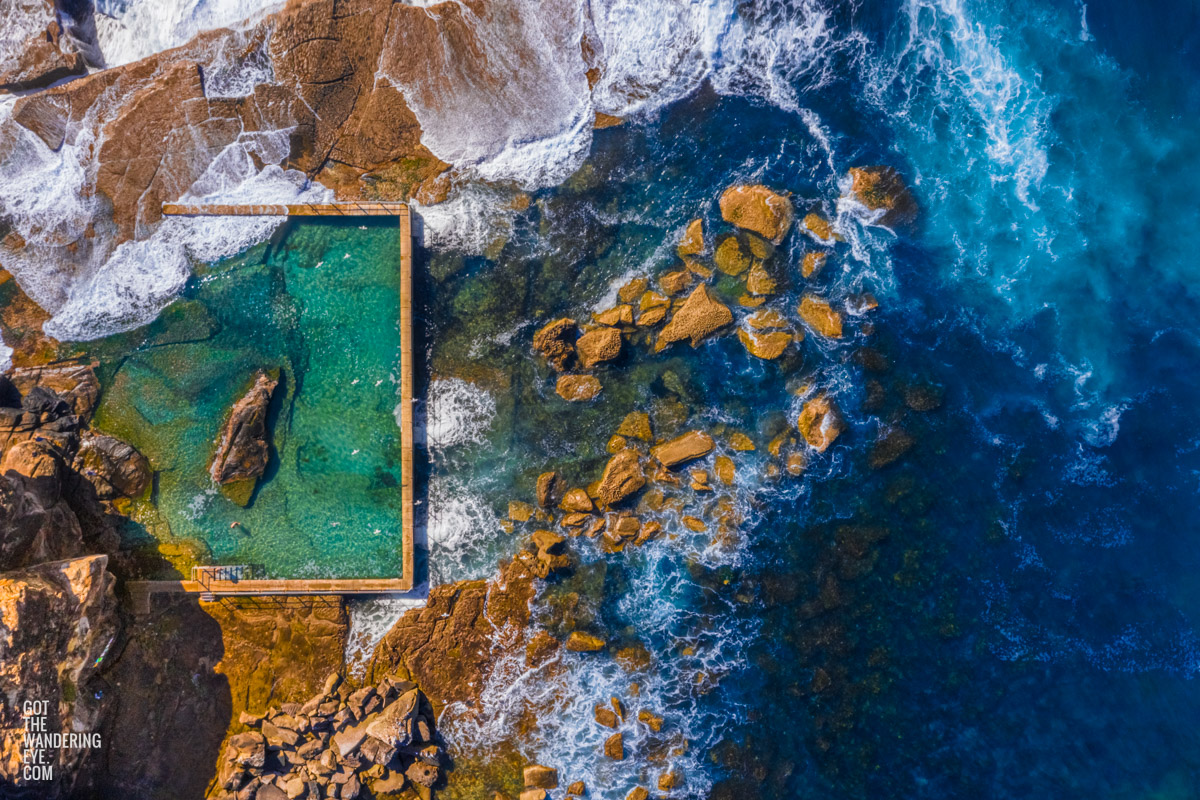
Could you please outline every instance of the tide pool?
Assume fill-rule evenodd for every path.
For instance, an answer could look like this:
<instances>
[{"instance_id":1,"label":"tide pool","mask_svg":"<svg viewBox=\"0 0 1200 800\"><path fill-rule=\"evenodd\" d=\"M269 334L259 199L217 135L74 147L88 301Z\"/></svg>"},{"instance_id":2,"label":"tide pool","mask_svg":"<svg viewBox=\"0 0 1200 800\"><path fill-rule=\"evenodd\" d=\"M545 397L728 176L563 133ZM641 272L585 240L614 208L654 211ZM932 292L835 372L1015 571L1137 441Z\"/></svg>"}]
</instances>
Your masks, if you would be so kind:
<instances>
[{"instance_id":1,"label":"tide pool","mask_svg":"<svg viewBox=\"0 0 1200 800\"><path fill-rule=\"evenodd\" d=\"M186 551L199 563L259 565L270 578L395 577L401 575L400 430L395 418L399 357L399 233L393 222L291 222L270 241L241 255L198 270L180 299L153 325L105 345L129 348L109 375L96 426L124 437L147 455L158 474L150 502L140 504L135 515L151 535ZM249 507L239 507L215 488L207 470L228 409L246 391L258 369L279 370L281 379L272 401L273 453Z\"/></svg>"}]
</instances>

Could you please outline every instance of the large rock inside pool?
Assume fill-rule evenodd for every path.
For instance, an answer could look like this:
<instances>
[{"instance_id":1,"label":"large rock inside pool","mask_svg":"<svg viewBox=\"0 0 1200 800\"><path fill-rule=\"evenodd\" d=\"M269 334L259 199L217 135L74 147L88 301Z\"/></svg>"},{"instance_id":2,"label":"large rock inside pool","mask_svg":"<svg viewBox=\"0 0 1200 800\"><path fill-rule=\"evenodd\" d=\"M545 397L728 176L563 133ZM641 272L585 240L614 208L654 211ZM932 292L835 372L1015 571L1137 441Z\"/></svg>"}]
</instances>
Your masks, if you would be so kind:
<instances>
[{"instance_id":1,"label":"large rock inside pool","mask_svg":"<svg viewBox=\"0 0 1200 800\"><path fill-rule=\"evenodd\" d=\"M270 457L269 431L267 423L271 398L279 382L279 372L258 371L250 390L233 405L220 440L210 468L211 477L228 497L243 506L248 504L258 478L264 473Z\"/></svg>"}]
</instances>

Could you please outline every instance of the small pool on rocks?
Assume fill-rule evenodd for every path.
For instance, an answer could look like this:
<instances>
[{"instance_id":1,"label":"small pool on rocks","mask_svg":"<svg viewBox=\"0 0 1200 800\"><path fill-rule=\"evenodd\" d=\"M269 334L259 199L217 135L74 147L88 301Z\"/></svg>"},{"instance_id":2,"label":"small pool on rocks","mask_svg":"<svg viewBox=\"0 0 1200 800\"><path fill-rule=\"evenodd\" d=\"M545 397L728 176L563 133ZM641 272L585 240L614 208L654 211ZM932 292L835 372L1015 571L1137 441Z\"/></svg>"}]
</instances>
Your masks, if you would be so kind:
<instances>
[{"instance_id":1,"label":"small pool on rocks","mask_svg":"<svg viewBox=\"0 0 1200 800\"><path fill-rule=\"evenodd\" d=\"M116 359L102 355L105 390L95 425L131 442L149 458L157 474L151 496L135 505L131 539L141 552L158 552L180 573L194 564L250 564L272 578L398 578L402 569L401 478L401 432L396 420L400 355L399 232L393 220L290 221L273 239L237 256L196 270L182 297L149 326L102 343ZM246 507L217 490L208 467L231 405L246 392L260 369L280 371L269 415L273 444L269 466Z\"/></svg>"}]
</instances>

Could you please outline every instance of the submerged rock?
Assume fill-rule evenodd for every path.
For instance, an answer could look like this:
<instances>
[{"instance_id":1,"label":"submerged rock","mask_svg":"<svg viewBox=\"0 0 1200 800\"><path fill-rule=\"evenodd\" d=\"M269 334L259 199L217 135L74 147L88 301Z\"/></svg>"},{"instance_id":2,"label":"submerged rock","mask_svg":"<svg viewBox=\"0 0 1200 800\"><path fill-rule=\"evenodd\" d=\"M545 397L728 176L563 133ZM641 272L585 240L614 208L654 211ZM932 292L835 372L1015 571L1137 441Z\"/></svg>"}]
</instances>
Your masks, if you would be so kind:
<instances>
[{"instance_id":1,"label":"submerged rock","mask_svg":"<svg viewBox=\"0 0 1200 800\"><path fill-rule=\"evenodd\" d=\"M803 277L810 278L817 274L822 269L826 262L828 257L828 253L817 251L808 251L804 256L802 260L801 271Z\"/></svg>"},{"instance_id":2,"label":"submerged rock","mask_svg":"<svg viewBox=\"0 0 1200 800\"><path fill-rule=\"evenodd\" d=\"M752 231L775 244L781 243L791 226L794 214L792 204L788 198L760 185L741 185L730 187L720 196L719 204L723 219L741 228Z\"/></svg>"},{"instance_id":3,"label":"submerged rock","mask_svg":"<svg viewBox=\"0 0 1200 800\"><path fill-rule=\"evenodd\" d=\"M556 393L564 399L570 402L582 402L592 400L602 392L602 385L598 379L590 375L564 375L559 377L556 386Z\"/></svg>"},{"instance_id":4,"label":"submerged rock","mask_svg":"<svg viewBox=\"0 0 1200 800\"><path fill-rule=\"evenodd\" d=\"M733 315L729 308L711 297L708 293L706 285L700 283L675 312L668 323L659 333L655 347L656 352L673 343L687 338L694 348L707 337L733 322Z\"/></svg>"},{"instance_id":5,"label":"submerged rock","mask_svg":"<svg viewBox=\"0 0 1200 800\"><path fill-rule=\"evenodd\" d=\"M867 208L876 212L883 212L873 221L877 224L890 227L907 224L915 220L918 209L916 202L899 173L891 166L869 166L850 168L849 173L851 180L850 194Z\"/></svg>"},{"instance_id":6,"label":"submerged rock","mask_svg":"<svg viewBox=\"0 0 1200 800\"><path fill-rule=\"evenodd\" d=\"M737 334L740 341L749 353L758 358L766 360L772 360L780 357L793 340L793 334L783 331L777 331L761 332L753 330L739 329Z\"/></svg>"},{"instance_id":7,"label":"submerged rock","mask_svg":"<svg viewBox=\"0 0 1200 800\"><path fill-rule=\"evenodd\" d=\"M230 498L243 505L247 504L257 479L265 472L270 456L270 446L267 420L271 398L279 382L277 370L273 375L261 370L256 376L250 390L233 405L210 467L210 474L214 482L223 486L238 485L230 487Z\"/></svg>"},{"instance_id":8,"label":"submerged rock","mask_svg":"<svg viewBox=\"0 0 1200 800\"><path fill-rule=\"evenodd\" d=\"M697 255L704 251L703 221L698 218L691 221L687 227L684 234L677 247L677 253L682 257Z\"/></svg>"},{"instance_id":9,"label":"submerged rock","mask_svg":"<svg viewBox=\"0 0 1200 800\"><path fill-rule=\"evenodd\" d=\"M730 235L724 238L717 247L714 257L714 263L721 272L731 276L739 276L751 267L752 260L749 254L744 251L741 244L736 236Z\"/></svg>"},{"instance_id":10,"label":"submerged rock","mask_svg":"<svg viewBox=\"0 0 1200 800\"><path fill-rule=\"evenodd\" d=\"M819 452L824 452L840 434L845 427L839 410L827 394L821 393L807 402L803 407L797 422L797 426L801 434L809 445Z\"/></svg>"},{"instance_id":11,"label":"submerged rock","mask_svg":"<svg viewBox=\"0 0 1200 800\"><path fill-rule=\"evenodd\" d=\"M811 212L803 219L803 224L808 233L822 243L827 245L837 241L838 236L829 220L820 214L815 212Z\"/></svg>"},{"instance_id":12,"label":"submerged rock","mask_svg":"<svg viewBox=\"0 0 1200 800\"><path fill-rule=\"evenodd\" d=\"M568 318L560 318L544 326L536 332L533 338L533 349L542 355L555 370L566 371L575 352L575 342L577 335L577 326L575 320Z\"/></svg>"},{"instance_id":13,"label":"submerged rock","mask_svg":"<svg viewBox=\"0 0 1200 800\"><path fill-rule=\"evenodd\" d=\"M605 640L597 636L579 631L573 631L569 636L565 645L568 650L575 652L596 652L604 649L606 645Z\"/></svg>"}]
</instances>

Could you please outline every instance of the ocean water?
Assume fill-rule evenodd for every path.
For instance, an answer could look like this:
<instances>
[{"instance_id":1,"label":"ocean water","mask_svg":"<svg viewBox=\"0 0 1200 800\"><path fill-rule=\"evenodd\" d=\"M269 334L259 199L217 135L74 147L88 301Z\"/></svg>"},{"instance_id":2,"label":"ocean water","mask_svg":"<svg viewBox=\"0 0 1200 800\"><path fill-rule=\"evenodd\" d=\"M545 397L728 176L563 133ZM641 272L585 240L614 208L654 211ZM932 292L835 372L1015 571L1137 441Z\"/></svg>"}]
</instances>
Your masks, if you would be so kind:
<instances>
[{"instance_id":1,"label":"ocean water","mask_svg":"<svg viewBox=\"0 0 1200 800\"><path fill-rule=\"evenodd\" d=\"M401 438L396 416L400 338L399 332L398 233L394 223L290 223L269 242L198 271L170 310L147 328L101 343L106 388L95 425L120 435L145 453L159 474L151 497L134 515L156 547L165 544L190 556L171 565L185 568L189 562L258 565L271 577L394 577L401 572L400 478ZM228 408L245 393L259 369L278 370L281 377L271 405L273 455L248 507L243 508L218 490L207 472Z\"/></svg>"},{"instance_id":2,"label":"ocean water","mask_svg":"<svg viewBox=\"0 0 1200 800\"><path fill-rule=\"evenodd\" d=\"M421 577L433 583L487 576L527 538L504 528L509 500L531 500L538 473L553 468L581 487L600 476L609 438L629 411L649 412L657 436L697 427L711 431L738 466L734 485L652 511L668 535L640 549L605 555L590 540L572 540L575 574L548 582L534 610L538 625L558 636L583 628L610 640L606 654L565 654L532 671L517 652L487 677L481 706L451 705L439 721L458 765L445 794L470 799L513 790L526 759L558 766L564 781L586 779L590 797L617 800L673 769L684 779L671 798L1200 798L1197 494L1200 484L1197 312L1198 10L1179 0L1132 7L1107 0L947 0L610 3L512 2L503 13L467 15L483 36L485 63L524 70L502 93L479 92L466 69L456 103L424 102L432 82L402 85L431 147L494 183L464 182L446 204L421 210L425 243L418 260L429 555ZM313 307L343 308L339 282L321 282L344 255L371 275L385 232L306 227L189 277L188 260L213 261L270 232L161 229L162 260L126 253L145 277L108 258L87 287L42 284L59 331L83 339L144 324L184 285L183 298L148 328L94 345L121 353L98 420L166 464L156 497L177 538L204 540L203 558L276 559L281 570L321 572L305 553L335 544L364 568L387 574L384 520L387 501L349 511L316 492L341 488L303 474L302 414L305 387L322 386L321 414L357 401L341 359L372 358L356 372L377 380L390 368L392 329L373 326L325 361L312 356L304 314ZM701 216L711 237L727 235L715 203L722 189L736 182L762 182L833 218L843 241L815 279L802 279L798 263L814 243L795 229L767 262L785 288L770 305L791 318L801 293L876 295L880 309L847 319L847 336L834 343L811 336L775 363L750 358L733 335L652 355L641 340L597 373L605 390L593 404L568 406L553 393L553 374L529 352L533 332L548 320L607 308L626 279L675 268L674 244L690 219ZM241 378L267 358L283 365L297 405L276 472L246 513L204 487L202 460ZM816 390L831 393L849 429L799 477L773 476L768 448ZM18 136L0 153L5 207L45 215L33 185L73 186L87 143L52 156ZM886 163L904 174L922 210L915 225L895 232L868 224L844 195L847 168ZM660 735L626 722L626 760L606 761L591 709L615 696L665 717ZM321 192L293 175L257 173L245 145L192 196L261 184L259 195ZM336 455L395 433L389 406L369 391ZM402 609L375 601L356 613L356 659ZM588 96L586 69L571 42L600 42L606 69ZM735 308L739 282L718 277L712 292ZM622 126L592 131L594 111L629 117ZM900 429L913 444L891 463L882 457ZM61 208L61 228L82 227L89 209ZM52 261L13 268L33 286ZM262 8L213 3L216 20ZM757 450L733 453L730 433L749 434ZM248 535L229 532L232 519L251 520ZM685 514L706 519L703 532L684 526ZM211 366L187 379L179 363Z\"/></svg>"}]
</instances>

